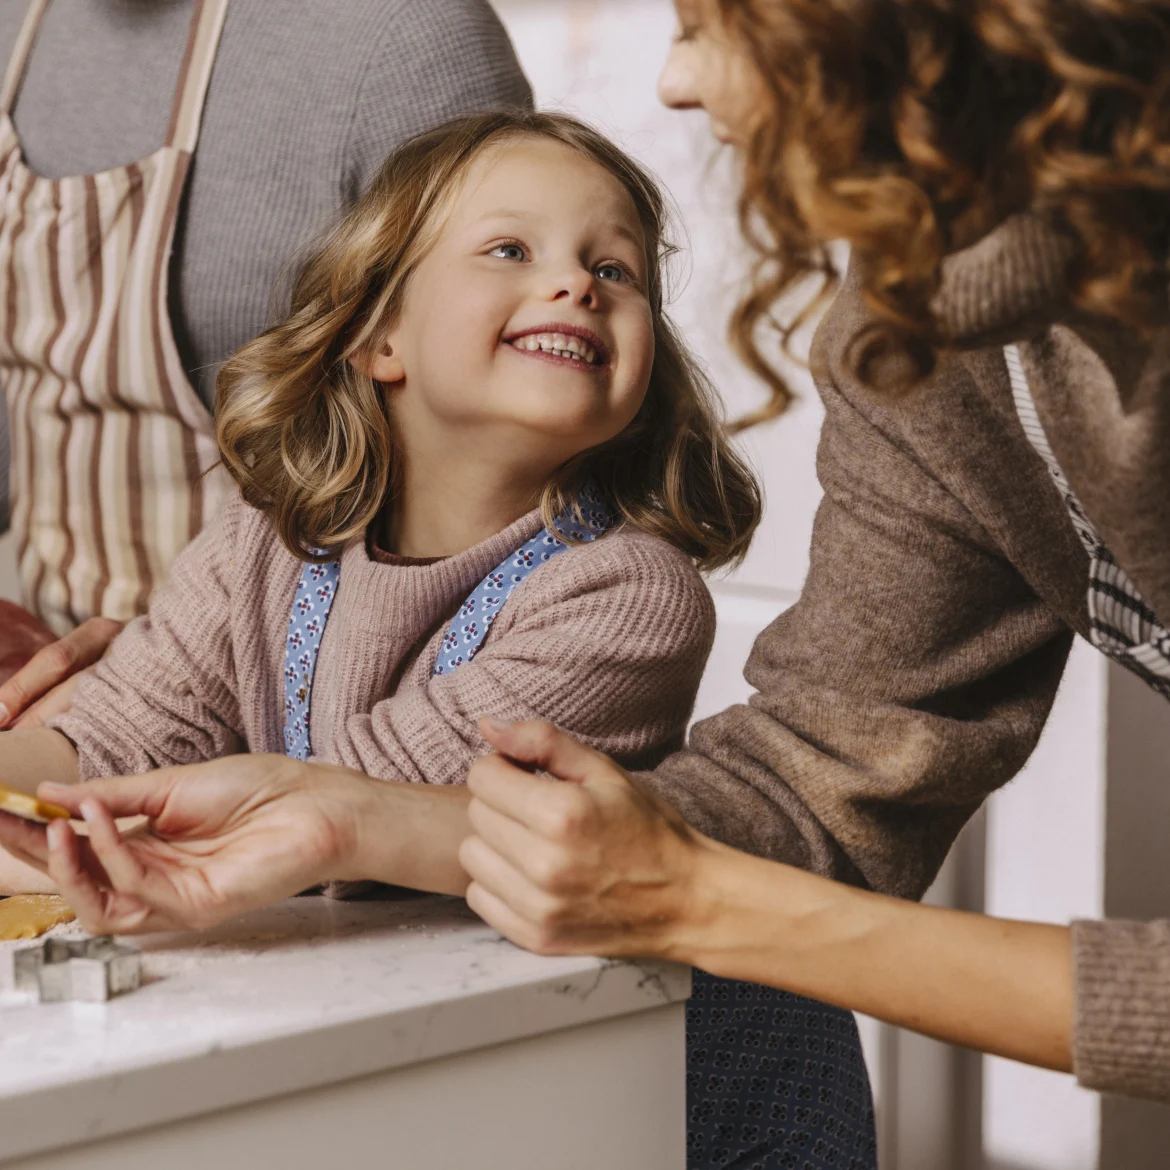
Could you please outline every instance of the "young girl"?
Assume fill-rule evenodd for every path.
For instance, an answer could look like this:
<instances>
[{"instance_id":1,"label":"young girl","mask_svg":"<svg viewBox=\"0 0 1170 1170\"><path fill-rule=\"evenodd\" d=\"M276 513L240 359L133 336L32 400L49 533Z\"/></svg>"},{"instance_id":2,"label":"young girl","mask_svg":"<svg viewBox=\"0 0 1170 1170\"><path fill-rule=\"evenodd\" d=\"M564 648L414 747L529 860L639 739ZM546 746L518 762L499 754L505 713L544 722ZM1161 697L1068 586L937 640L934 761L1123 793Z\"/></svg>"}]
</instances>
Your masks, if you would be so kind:
<instances>
[{"instance_id":1,"label":"young girl","mask_svg":"<svg viewBox=\"0 0 1170 1170\"><path fill-rule=\"evenodd\" d=\"M219 375L217 420L220 448L241 495L182 554L147 615L127 628L52 729L6 733L0 740L0 781L29 792L42 780L70 781L190 763L247 750L343 764L384 780L457 786L484 745L478 718L549 719L632 767L650 767L680 744L714 632L713 606L697 571L732 563L744 553L760 512L758 486L723 438L711 391L663 311L664 201L651 178L600 135L566 116L514 112L464 118L418 138L392 155L367 193L303 266L285 319L234 355ZM446 844L450 868L461 832L451 832ZM9 891L24 884L18 870L4 877Z\"/></svg>"}]
</instances>

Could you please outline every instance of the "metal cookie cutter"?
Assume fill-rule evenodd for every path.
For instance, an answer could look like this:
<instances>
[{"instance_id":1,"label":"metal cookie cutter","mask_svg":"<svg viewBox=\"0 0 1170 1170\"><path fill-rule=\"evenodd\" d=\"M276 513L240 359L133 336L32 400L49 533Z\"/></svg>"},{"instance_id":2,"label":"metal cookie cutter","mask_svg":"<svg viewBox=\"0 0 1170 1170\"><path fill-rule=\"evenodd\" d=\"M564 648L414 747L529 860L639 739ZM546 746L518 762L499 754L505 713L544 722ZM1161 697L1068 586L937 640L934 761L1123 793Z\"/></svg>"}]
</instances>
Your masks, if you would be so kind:
<instances>
[{"instance_id":1,"label":"metal cookie cutter","mask_svg":"<svg viewBox=\"0 0 1170 1170\"><path fill-rule=\"evenodd\" d=\"M84 939L49 938L37 945L16 950L13 960L13 982L17 990L37 992L41 1003L54 1003L70 1001L89 1002L104 1002L115 996L139 988L141 980L141 952L136 948L116 943L111 935Z\"/></svg>"}]
</instances>

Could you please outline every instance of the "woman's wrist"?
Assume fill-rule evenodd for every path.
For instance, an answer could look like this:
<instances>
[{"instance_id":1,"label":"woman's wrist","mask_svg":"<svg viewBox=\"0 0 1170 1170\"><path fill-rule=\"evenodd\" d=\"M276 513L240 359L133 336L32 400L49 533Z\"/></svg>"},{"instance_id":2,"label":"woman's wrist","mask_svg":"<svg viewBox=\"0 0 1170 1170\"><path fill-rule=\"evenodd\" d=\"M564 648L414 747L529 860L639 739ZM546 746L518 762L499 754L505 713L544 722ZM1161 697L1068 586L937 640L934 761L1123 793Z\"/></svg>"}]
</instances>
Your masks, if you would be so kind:
<instances>
[{"instance_id":1,"label":"woman's wrist","mask_svg":"<svg viewBox=\"0 0 1170 1170\"><path fill-rule=\"evenodd\" d=\"M745 872L754 858L696 833L684 848L686 880L681 885L673 912L669 916L662 952L664 957L713 971L732 954L740 949L740 936L751 938L747 920L751 915L743 901L743 894L752 894L749 874Z\"/></svg>"},{"instance_id":2,"label":"woman's wrist","mask_svg":"<svg viewBox=\"0 0 1170 1170\"><path fill-rule=\"evenodd\" d=\"M328 862L328 880L357 881L371 876L363 872L373 865L371 857L370 824L381 824L381 811L375 782L360 772L346 768L301 763L305 776L305 787L324 798L321 807L332 836Z\"/></svg>"},{"instance_id":3,"label":"woman's wrist","mask_svg":"<svg viewBox=\"0 0 1170 1170\"><path fill-rule=\"evenodd\" d=\"M458 847L470 830L466 812L470 797L464 788L377 780L345 768L344 827L340 833L336 877L342 880L372 880L445 894L463 894L468 881L458 861Z\"/></svg>"},{"instance_id":4,"label":"woman's wrist","mask_svg":"<svg viewBox=\"0 0 1170 1170\"><path fill-rule=\"evenodd\" d=\"M861 892L794 868L761 859L709 840L697 861L694 910L688 915L680 952L685 952L687 962L724 977L773 982L783 979L795 990L823 962L827 953L874 930L873 903Z\"/></svg>"}]
</instances>

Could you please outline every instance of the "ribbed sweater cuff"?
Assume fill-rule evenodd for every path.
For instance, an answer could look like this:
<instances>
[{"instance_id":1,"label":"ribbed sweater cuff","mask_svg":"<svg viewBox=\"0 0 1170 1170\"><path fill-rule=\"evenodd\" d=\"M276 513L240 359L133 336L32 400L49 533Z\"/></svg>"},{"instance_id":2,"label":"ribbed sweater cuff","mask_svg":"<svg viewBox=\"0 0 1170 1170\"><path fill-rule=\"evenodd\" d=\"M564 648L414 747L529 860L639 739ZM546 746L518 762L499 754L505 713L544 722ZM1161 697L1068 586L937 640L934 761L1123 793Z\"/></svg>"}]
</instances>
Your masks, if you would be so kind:
<instances>
[{"instance_id":1,"label":"ribbed sweater cuff","mask_svg":"<svg viewBox=\"0 0 1170 1170\"><path fill-rule=\"evenodd\" d=\"M1076 995L1074 1070L1080 1083L1091 1089L1170 1101L1170 920L1145 923L1114 921L1080 921L1073 923L1073 946Z\"/></svg>"}]
</instances>

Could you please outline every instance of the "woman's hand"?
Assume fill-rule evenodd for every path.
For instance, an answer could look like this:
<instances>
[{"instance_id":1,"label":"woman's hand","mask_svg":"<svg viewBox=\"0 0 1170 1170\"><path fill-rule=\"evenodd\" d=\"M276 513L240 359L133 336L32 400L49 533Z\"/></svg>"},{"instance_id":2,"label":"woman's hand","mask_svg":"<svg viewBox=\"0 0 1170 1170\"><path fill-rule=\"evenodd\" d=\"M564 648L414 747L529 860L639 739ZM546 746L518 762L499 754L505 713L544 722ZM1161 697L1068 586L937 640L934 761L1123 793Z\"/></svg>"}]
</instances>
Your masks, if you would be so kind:
<instances>
[{"instance_id":1,"label":"woman's hand","mask_svg":"<svg viewBox=\"0 0 1170 1170\"><path fill-rule=\"evenodd\" d=\"M0 847L49 875L86 929L94 933L137 933L170 929L199 929L296 894L327 879L349 877L346 867L371 781L343 769L303 765L280 756L240 755L199 765L71 786L41 785L40 796L81 816L89 827L89 838L79 837L68 822L58 821L45 828L0 813ZM113 817L149 816L151 830L120 836Z\"/></svg>"},{"instance_id":2,"label":"woman's hand","mask_svg":"<svg viewBox=\"0 0 1170 1170\"><path fill-rule=\"evenodd\" d=\"M482 757L470 770L468 782L473 797L469 812L475 835L464 841L459 858L472 881L466 898L476 912L519 945L544 954L587 953L681 958L686 938L705 916L704 884L697 879L707 854L722 849L697 833L669 806L641 786L605 755L585 747L546 723L504 724L484 719L480 729L499 754ZM533 774L537 768L551 776Z\"/></svg>"},{"instance_id":3,"label":"woman's hand","mask_svg":"<svg viewBox=\"0 0 1170 1170\"><path fill-rule=\"evenodd\" d=\"M958 1044L1055 1069L1070 1068L1073 1009L1072 964L1068 929L929 908L851 888L781 864L752 857L701 837L609 760L544 724L497 725L485 720L481 730L502 755L480 759L470 773L472 837L464 842L460 857L472 881L467 898L475 910L518 944L539 952L655 956L690 962L718 975L777 986ZM545 779L526 770L534 765L562 779Z\"/></svg>"},{"instance_id":4,"label":"woman's hand","mask_svg":"<svg viewBox=\"0 0 1170 1170\"><path fill-rule=\"evenodd\" d=\"M99 661L122 628L123 623L104 618L91 618L62 638L54 640L51 633L30 615L9 603L0 602L0 667L0 729L43 726L50 717L68 710L81 673ZM24 664L4 681L4 661L10 657Z\"/></svg>"}]
</instances>

